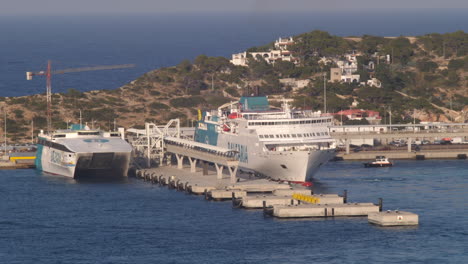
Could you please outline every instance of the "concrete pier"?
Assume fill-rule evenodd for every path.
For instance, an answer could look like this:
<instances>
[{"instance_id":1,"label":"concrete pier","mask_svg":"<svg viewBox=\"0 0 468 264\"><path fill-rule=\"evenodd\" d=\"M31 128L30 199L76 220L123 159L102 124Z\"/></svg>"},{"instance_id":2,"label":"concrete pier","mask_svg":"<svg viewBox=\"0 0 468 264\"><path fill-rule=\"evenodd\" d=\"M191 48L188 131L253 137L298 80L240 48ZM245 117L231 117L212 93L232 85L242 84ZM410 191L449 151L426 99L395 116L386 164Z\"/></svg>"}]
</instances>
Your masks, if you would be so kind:
<instances>
[{"instance_id":1,"label":"concrete pier","mask_svg":"<svg viewBox=\"0 0 468 264\"><path fill-rule=\"evenodd\" d=\"M383 155L388 158L392 160L402 160L407 159L414 160L418 160L418 156L420 157L424 157L424 159L460 159L461 156L466 155L468 156L468 149L459 149L461 150L456 150L422 151L413 152L399 151L363 151L355 153L351 153L347 154L341 151L337 156L343 160L374 160L376 156Z\"/></svg>"},{"instance_id":2,"label":"concrete pier","mask_svg":"<svg viewBox=\"0 0 468 264\"><path fill-rule=\"evenodd\" d=\"M263 208L264 204L267 208L268 207L276 205L297 205L303 203L303 202L293 199L292 195L285 195L281 196L275 195L259 195L249 196L243 197L240 203L240 207L251 209L259 208ZM310 196L316 198L319 204L343 204L343 198L335 194L322 194L318 195L312 195ZM310 195L310 190L291 190L292 193L297 194L301 194Z\"/></svg>"},{"instance_id":3,"label":"concrete pier","mask_svg":"<svg viewBox=\"0 0 468 264\"><path fill-rule=\"evenodd\" d=\"M386 211L384 212L370 213L368 216L368 222L372 224L383 226L404 226L419 225L419 219L418 215L410 212L402 211Z\"/></svg>"},{"instance_id":4,"label":"concrete pier","mask_svg":"<svg viewBox=\"0 0 468 264\"><path fill-rule=\"evenodd\" d=\"M366 216L371 213L375 213L379 212L379 206L371 203L349 203L347 204L306 204L283 206L285 205L274 205L271 211L272 215L276 217L283 218L293 218L316 217L326 217L349 216Z\"/></svg>"},{"instance_id":5,"label":"concrete pier","mask_svg":"<svg viewBox=\"0 0 468 264\"><path fill-rule=\"evenodd\" d=\"M235 198L242 198L247 196L247 191L243 190L228 190L230 189L221 190L213 189L215 190L211 190L208 194L208 197L214 200L223 200Z\"/></svg>"},{"instance_id":6,"label":"concrete pier","mask_svg":"<svg viewBox=\"0 0 468 264\"><path fill-rule=\"evenodd\" d=\"M137 177L155 184L163 185L169 188L194 194L204 195L205 199L218 200L232 200L233 207L240 207L250 209L256 209L263 208L264 213L280 218L330 217L349 216L369 216L369 222L383 226L394 225L409 225L417 223L417 215L406 212L392 213L381 213L381 200L379 206L372 203L346 203L347 192L342 196L335 194L312 194L312 190L301 187L295 188L287 184L260 178L251 177L247 174L239 174L235 183L231 183L232 175L219 174L219 168L216 172L212 169L207 171L202 168L196 168L195 172L189 172L194 169L189 164L187 168L178 164L174 166L166 166L155 168L139 170L135 173Z\"/></svg>"},{"instance_id":7,"label":"concrete pier","mask_svg":"<svg viewBox=\"0 0 468 264\"><path fill-rule=\"evenodd\" d=\"M231 199L233 191L241 197L244 196L243 193L252 192L267 192L271 193L280 190L289 190L293 189L290 185L259 178L251 178L247 175L239 174L236 182L232 183L231 175L221 174L217 171L209 170L205 176L202 168L195 168L195 172L189 172L194 169L191 167L180 169L180 165L173 166L166 166L155 168L145 169L137 171L137 176L144 179L153 181L162 185L170 185L170 187L176 186L180 189L199 195L205 194L214 199Z\"/></svg>"}]
</instances>

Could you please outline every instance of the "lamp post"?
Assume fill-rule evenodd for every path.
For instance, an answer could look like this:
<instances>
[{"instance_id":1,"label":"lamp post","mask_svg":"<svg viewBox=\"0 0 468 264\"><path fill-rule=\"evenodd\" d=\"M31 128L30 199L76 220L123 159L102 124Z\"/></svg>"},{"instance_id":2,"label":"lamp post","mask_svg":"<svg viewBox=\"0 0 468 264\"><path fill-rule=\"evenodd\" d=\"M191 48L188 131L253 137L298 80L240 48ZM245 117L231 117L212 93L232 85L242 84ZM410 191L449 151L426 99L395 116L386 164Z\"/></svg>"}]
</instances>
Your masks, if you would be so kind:
<instances>
[{"instance_id":1,"label":"lamp post","mask_svg":"<svg viewBox=\"0 0 468 264\"><path fill-rule=\"evenodd\" d=\"M323 73L324 81L324 113L328 112L327 111L327 107L326 94L326 72Z\"/></svg>"},{"instance_id":2,"label":"lamp post","mask_svg":"<svg viewBox=\"0 0 468 264\"><path fill-rule=\"evenodd\" d=\"M6 110L4 107L4 151L6 155L7 142L7 138L6 136L7 134L6 135L7 131L7 125L6 114Z\"/></svg>"}]
</instances>

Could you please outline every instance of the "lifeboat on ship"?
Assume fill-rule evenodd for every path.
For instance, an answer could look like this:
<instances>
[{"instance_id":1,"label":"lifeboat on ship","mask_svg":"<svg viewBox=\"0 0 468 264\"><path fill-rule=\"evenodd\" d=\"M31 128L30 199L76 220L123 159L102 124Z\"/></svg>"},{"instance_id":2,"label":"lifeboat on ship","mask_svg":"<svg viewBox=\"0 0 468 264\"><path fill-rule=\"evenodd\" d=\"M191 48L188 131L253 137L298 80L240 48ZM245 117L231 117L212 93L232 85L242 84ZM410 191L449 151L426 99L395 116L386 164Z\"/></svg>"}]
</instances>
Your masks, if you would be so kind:
<instances>
[{"instance_id":1,"label":"lifeboat on ship","mask_svg":"<svg viewBox=\"0 0 468 264\"><path fill-rule=\"evenodd\" d=\"M228 115L229 120L230 119L235 119L242 118L242 114L237 112L235 112Z\"/></svg>"}]
</instances>

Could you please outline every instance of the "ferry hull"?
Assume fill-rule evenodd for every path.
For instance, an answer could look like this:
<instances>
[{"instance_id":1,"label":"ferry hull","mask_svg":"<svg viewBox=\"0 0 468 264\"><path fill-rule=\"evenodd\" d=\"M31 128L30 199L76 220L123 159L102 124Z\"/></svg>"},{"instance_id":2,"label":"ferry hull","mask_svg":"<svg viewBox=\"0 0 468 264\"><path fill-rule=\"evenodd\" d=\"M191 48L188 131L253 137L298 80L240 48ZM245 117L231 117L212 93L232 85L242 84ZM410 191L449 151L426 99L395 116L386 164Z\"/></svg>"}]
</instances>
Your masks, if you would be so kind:
<instances>
[{"instance_id":1,"label":"ferry hull","mask_svg":"<svg viewBox=\"0 0 468 264\"><path fill-rule=\"evenodd\" d=\"M240 169L257 172L263 176L280 181L303 182L307 182L311 181L313 176L319 169L323 165L333 158L336 154L335 149L310 150L306 151L264 151L263 146L257 141L255 137L249 136L239 136L219 135L217 145L226 148L233 148L239 150L240 154L240 160L239 165Z\"/></svg>"},{"instance_id":2,"label":"ferry hull","mask_svg":"<svg viewBox=\"0 0 468 264\"><path fill-rule=\"evenodd\" d=\"M263 155L248 164L240 164L240 167L248 170L252 170L274 180L296 182L308 182L312 180L313 176L319 169L323 165L335 156L335 150L316 150L318 151L276 152L272 152L267 155Z\"/></svg>"},{"instance_id":3,"label":"ferry hull","mask_svg":"<svg viewBox=\"0 0 468 264\"><path fill-rule=\"evenodd\" d=\"M84 177L126 177L128 170L130 158L130 153L126 152L119 153L117 152L111 152L101 153L97 152L93 153L75 153L63 151L40 145L38 145L38 149L36 161L36 168L47 173L65 176L73 178ZM74 160L64 163L61 157L65 157L69 155L75 156Z\"/></svg>"}]
</instances>

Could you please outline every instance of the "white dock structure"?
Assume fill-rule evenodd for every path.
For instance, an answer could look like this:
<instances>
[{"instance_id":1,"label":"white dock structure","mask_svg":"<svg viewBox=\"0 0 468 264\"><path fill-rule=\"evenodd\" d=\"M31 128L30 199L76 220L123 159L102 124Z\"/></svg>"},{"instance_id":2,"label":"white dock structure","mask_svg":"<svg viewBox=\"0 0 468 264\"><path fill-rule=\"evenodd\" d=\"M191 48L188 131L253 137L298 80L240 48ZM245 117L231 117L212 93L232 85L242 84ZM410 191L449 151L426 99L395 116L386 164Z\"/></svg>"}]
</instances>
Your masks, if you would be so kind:
<instances>
[{"instance_id":1,"label":"white dock structure","mask_svg":"<svg viewBox=\"0 0 468 264\"><path fill-rule=\"evenodd\" d=\"M354 125L334 126L329 127L330 135L338 141L344 142L346 150L346 154L350 154L350 148L351 140L362 139L374 139L390 141L394 139L405 139L407 142L407 151L411 153L411 143L418 139L420 140L425 139L439 139L447 137L461 137L465 139L468 138L468 123L441 123L437 124L409 124L403 125L399 124L395 125L362 125L358 126Z\"/></svg>"},{"instance_id":2,"label":"white dock structure","mask_svg":"<svg viewBox=\"0 0 468 264\"><path fill-rule=\"evenodd\" d=\"M217 173L217 179L223 178L223 171L226 166L230 175L231 183L235 183L237 180L236 176L239 162L237 155L238 151L205 144L182 138L183 132L180 127L180 123L179 119L172 119L164 126L159 126L153 123L145 123L145 130L130 129L127 131L137 135L129 142L133 145L137 156L142 156L146 158L146 167L151 167L152 161L157 161L160 165L164 164L164 158L169 165L171 162L171 154L176 156L178 169L183 169L183 162L186 157L190 163L191 173L196 172L196 165L201 161L204 167L203 173L205 176L207 172L206 165L207 162L215 165Z\"/></svg>"}]
</instances>

